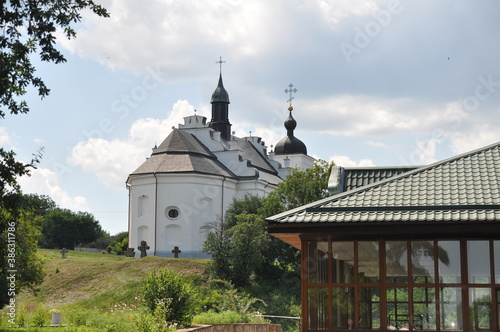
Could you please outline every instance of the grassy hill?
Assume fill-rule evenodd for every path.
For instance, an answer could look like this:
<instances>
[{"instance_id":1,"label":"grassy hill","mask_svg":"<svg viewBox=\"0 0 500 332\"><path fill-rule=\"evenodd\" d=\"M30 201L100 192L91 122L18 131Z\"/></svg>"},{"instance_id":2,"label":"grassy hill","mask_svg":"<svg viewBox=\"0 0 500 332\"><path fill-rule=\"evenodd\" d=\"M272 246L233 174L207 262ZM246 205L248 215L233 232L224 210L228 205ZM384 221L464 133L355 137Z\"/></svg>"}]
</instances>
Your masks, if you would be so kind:
<instances>
[{"instance_id":1,"label":"grassy hill","mask_svg":"<svg viewBox=\"0 0 500 332\"><path fill-rule=\"evenodd\" d=\"M203 277L208 260L194 259L182 259L151 257L147 257L139 259L107 254L99 254L74 251L69 251L66 259L62 259L59 250L42 250L38 252L44 257L46 276L36 296L26 292L18 295L17 300L29 309L41 304L50 309L77 305L81 307L103 307L119 301L125 301L138 295L140 282L150 270L168 267L174 270L180 275L197 277Z\"/></svg>"}]
</instances>

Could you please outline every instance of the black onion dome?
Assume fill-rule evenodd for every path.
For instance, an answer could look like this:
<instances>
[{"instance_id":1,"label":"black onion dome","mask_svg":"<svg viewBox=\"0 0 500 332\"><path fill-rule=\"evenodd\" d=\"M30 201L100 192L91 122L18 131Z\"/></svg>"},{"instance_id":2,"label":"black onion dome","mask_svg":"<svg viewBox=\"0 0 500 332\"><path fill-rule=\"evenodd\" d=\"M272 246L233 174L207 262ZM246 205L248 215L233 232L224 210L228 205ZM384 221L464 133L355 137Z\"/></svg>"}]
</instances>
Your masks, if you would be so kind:
<instances>
[{"instance_id":1,"label":"black onion dome","mask_svg":"<svg viewBox=\"0 0 500 332\"><path fill-rule=\"evenodd\" d=\"M297 138L293 136L287 136L281 140L277 143L274 150L275 154L275 155L294 154L302 154L307 155L307 149L305 145L302 141Z\"/></svg>"},{"instance_id":2,"label":"black onion dome","mask_svg":"<svg viewBox=\"0 0 500 332\"><path fill-rule=\"evenodd\" d=\"M299 139L295 137L293 132L297 125L297 121L293 118L291 110L289 116L284 123L284 125L287 130L287 136L279 141L276 145L274 151L275 155L294 154L302 154L307 155L307 149L304 143Z\"/></svg>"},{"instance_id":3,"label":"black onion dome","mask_svg":"<svg viewBox=\"0 0 500 332\"><path fill-rule=\"evenodd\" d=\"M293 130L296 128L297 124L296 120L292 117L291 112L290 112L289 116L287 119L284 123L284 125L287 130L287 133L288 135L291 130L293 136Z\"/></svg>"}]
</instances>

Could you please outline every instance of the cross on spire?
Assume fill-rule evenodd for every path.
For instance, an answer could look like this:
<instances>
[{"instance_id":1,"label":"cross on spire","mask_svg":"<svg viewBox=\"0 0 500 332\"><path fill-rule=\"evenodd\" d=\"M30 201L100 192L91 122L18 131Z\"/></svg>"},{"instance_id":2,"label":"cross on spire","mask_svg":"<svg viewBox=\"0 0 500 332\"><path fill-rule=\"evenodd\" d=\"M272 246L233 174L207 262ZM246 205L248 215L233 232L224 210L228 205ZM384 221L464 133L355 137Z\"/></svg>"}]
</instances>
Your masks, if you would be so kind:
<instances>
[{"instance_id":1,"label":"cross on spire","mask_svg":"<svg viewBox=\"0 0 500 332\"><path fill-rule=\"evenodd\" d=\"M286 90L283 91L288 94L289 94L290 98L286 101L289 103L290 107L292 107L292 101L294 98L292 94L297 92L298 90L295 88L293 88L293 84L291 82Z\"/></svg>"},{"instance_id":2,"label":"cross on spire","mask_svg":"<svg viewBox=\"0 0 500 332\"><path fill-rule=\"evenodd\" d=\"M222 69L222 63L224 63L227 61L223 61L221 55L219 58L219 61L216 61L215 63L220 65L220 73Z\"/></svg>"}]
</instances>

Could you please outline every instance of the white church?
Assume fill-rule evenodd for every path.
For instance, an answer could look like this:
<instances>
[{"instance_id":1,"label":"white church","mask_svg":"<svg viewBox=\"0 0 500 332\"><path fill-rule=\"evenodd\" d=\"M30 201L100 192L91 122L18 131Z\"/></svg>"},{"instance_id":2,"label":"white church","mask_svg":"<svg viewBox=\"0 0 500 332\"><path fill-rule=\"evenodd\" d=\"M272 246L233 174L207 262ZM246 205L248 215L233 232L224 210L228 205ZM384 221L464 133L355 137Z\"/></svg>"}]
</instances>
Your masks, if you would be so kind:
<instances>
[{"instance_id":1,"label":"white church","mask_svg":"<svg viewBox=\"0 0 500 332\"><path fill-rule=\"evenodd\" d=\"M174 247L180 252L177 257L186 258L208 258L207 254L201 252L203 243L210 229L209 225L225 217L225 213L234 198L242 198L247 194L265 196L275 189L278 183L284 179L291 167L307 169L313 166L314 158L307 155L307 149L304 143L294 136L294 130L297 124L292 115L291 98L292 86L284 92L290 92L289 116L284 123L288 135L277 143L273 151L268 152L265 144L260 137L235 137L229 119L229 96L223 85L222 75L220 73L218 84L211 98L212 111L210 123L205 116L194 115L183 118L185 122L174 129L159 146L155 146L150 157L127 177L127 186L129 193L129 216L128 220L129 246L135 249L135 258L140 256L139 247L142 241L146 241L148 247L147 254L164 257L174 257Z\"/></svg>"}]
</instances>

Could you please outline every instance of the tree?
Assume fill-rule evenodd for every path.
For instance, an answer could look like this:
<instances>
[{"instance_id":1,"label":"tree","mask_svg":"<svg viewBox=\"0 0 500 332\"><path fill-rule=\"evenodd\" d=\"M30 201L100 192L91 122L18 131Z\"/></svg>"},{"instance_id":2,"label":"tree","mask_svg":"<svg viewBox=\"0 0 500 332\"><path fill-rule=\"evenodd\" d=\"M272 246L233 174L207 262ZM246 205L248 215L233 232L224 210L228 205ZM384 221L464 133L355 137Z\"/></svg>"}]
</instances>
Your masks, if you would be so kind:
<instances>
[{"instance_id":1,"label":"tree","mask_svg":"<svg viewBox=\"0 0 500 332\"><path fill-rule=\"evenodd\" d=\"M149 272L143 283L142 292L147 307L152 313L161 314L164 322L173 323L177 323L181 328L189 325L194 314L193 306L194 302L193 290L191 285L171 269L165 268L160 270L153 270Z\"/></svg>"},{"instance_id":2,"label":"tree","mask_svg":"<svg viewBox=\"0 0 500 332\"><path fill-rule=\"evenodd\" d=\"M288 177L266 198L248 195L241 199L234 199L226 213L226 218L212 225L212 229L203 245L203 251L210 254L212 258L209 268L213 278L229 280L238 287L250 285L251 279L264 280L278 276L290 271L298 272L300 255L297 249L269 235L265 229L265 218L284 211L319 199L327 196L328 179L331 168L333 164L318 160L312 168L305 171L293 169Z\"/></svg>"},{"instance_id":3,"label":"tree","mask_svg":"<svg viewBox=\"0 0 500 332\"><path fill-rule=\"evenodd\" d=\"M1 263L0 276L0 307L5 306L11 300L15 300L15 296L20 290L25 289L36 291L36 287L42 283L44 275L43 264L41 259L36 252L40 235L39 217L34 216L33 212L26 209L17 209L14 213L3 207L0 207L0 219L6 226L0 233L0 250L1 254L0 259ZM11 281L15 280L13 288Z\"/></svg>"},{"instance_id":4,"label":"tree","mask_svg":"<svg viewBox=\"0 0 500 332\"><path fill-rule=\"evenodd\" d=\"M31 62L33 53L39 52L40 60L57 63L66 62L65 58L54 46L56 29L60 28L68 38L74 38L76 34L71 25L81 19L80 11L88 8L98 15L105 17L109 16L104 8L90 0L68 0L52 1L42 0L38 1L32 0L8 0L2 2L0 9L0 118L4 118L8 111L12 114L27 113L29 108L26 102L22 100L22 96L26 94L27 88L31 86L38 89L38 94L43 98L49 94L49 90L45 85L41 78L35 76L35 68ZM40 274L38 268L40 260L36 257L36 245L33 249L30 243L20 241L37 239L36 222L31 211L22 208L22 199L17 178L29 174L31 170L35 168L43 151L38 151L30 162L26 163L17 161L15 152L0 148L0 234L9 234L10 225L18 226L19 233L15 240L16 244L23 244L21 248L28 248L23 252L18 252L23 258L16 261L16 266L19 271L28 271L33 268L33 273L20 273L16 276L17 292L24 285L28 286L35 285L40 281ZM5 305L6 291L10 282L4 277L6 265L2 264L0 287L0 304ZM8 259L7 247L1 246L0 250L2 255L0 259L6 263ZM4 236L0 242L5 241Z\"/></svg>"},{"instance_id":5,"label":"tree","mask_svg":"<svg viewBox=\"0 0 500 332\"><path fill-rule=\"evenodd\" d=\"M22 197L22 206L28 209L32 210L35 216L40 216L42 217L52 210L56 209L58 207L56 203L50 197L46 195L30 194L24 194Z\"/></svg>"},{"instance_id":6,"label":"tree","mask_svg":"<svg viewBox=\"0 0 500 332\"><path fill-rule=\"evenodd\" d=\"M59 209L59 208L49 212L42 220L42 237L39 245L45 248L63 248L74 249L76 244L92 242L107 234L102 229L99 223L92 214L85 212L74 212L67 209Z\"/></svg>"},{"instance_id":7,"label":"tree","mask_svg":"<svg viewBox=\"0 0 500 332\"><path fill-rule=\"evenodd\" d=\"M263 209L263 213L267 216L274 215L306 204L328 196L328 180L333 163L328 163L322 160L319 160L314 163L313 167L304 171L296 168L292 169L286 179L278 184L277 189L270 194L265 201Z\"/></svg>"},{"instance_id":8,"label":"tree","mask_svg":"<svg viewBox=\"0 0 500 332\"><path fill-rule=\"evenodd\" d=\"M48 95L50 91L40 77L35 76L35 68L31 62L31 54L38 52L41 60L58 64L67 61L62 53L55 48L55 33L58 28L63 31L65 36L69 39L76 37L76 33L71 24L81 21L81 12L86 9L90 9L96 14L103 17L108 17L109 15L106 9L90 0L70 0L50 1L44 0L40 1L30 0L22 1L16 0L3 1L0 10L0 23L2 27L2 33L0 37L0 102L2 106L7 108L12 114L27 113L30 109L25 101L20 101L16 98L24 95L28 86L32 86L38 89L38 93L42 98ZM5 111L0 108L0 117L5 117Z\"/></svg>"}]
</instances>

